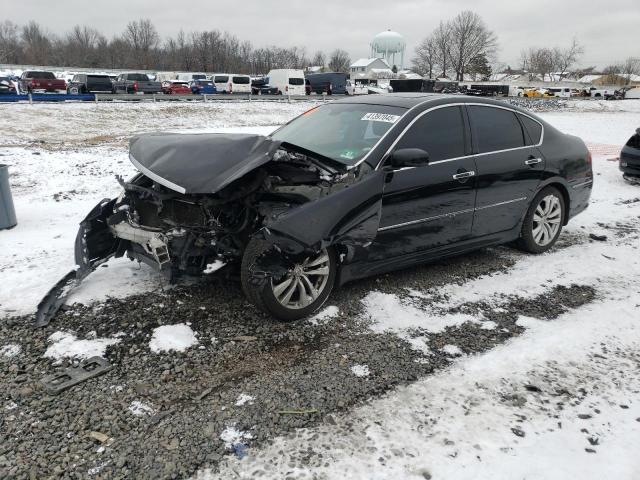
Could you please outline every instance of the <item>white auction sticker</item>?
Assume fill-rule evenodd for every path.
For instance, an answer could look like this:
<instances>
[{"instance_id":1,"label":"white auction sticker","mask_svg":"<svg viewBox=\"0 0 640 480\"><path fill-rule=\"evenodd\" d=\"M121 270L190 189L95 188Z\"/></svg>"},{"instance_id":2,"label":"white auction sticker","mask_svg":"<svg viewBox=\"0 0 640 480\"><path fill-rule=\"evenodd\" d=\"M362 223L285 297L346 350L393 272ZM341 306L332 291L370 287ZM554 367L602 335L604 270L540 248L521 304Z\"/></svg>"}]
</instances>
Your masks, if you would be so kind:
<instances>
[{"instance_id":1,"label":"white auction sticker","mask_svg":"<svg viewBox=\"0 0 640 480\"><path fill-rule=\"evenodd\" d=\"M366 113L361 120L366 121L375 121L391 123L395 123L400 117L399 115L386 114L382 113Z\"/></svg>"}]
</instances>

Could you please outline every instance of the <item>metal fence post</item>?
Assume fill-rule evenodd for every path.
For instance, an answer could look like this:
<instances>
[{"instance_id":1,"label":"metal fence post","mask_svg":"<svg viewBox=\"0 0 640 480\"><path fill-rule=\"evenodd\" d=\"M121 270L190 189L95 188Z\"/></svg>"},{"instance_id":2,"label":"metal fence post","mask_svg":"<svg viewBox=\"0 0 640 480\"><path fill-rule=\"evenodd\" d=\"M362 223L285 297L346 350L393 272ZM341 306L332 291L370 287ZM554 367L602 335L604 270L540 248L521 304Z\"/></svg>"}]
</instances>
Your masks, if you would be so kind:
<instances>
[{"instance_id":1,"label":"metal fence post","mask_svg":"<svg viewBox=\"0 0 640 480\"><path fill-rule=\"evenodd\" d=\"M28 96L29 104L33 104L32 95L31 93L28 93Z\"/></svg>"}]
</instances>

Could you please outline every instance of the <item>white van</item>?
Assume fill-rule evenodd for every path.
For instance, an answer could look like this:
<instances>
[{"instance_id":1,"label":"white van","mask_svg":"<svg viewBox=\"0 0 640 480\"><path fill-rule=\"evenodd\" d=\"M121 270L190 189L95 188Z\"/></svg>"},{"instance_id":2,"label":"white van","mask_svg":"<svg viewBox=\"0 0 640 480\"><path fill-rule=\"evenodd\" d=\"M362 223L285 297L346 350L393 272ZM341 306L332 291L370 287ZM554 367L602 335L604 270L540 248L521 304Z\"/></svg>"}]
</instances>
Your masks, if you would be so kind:
<instances>
[{"instance_id":1,"label":"white van","mask_svg":"<svg viewBox=\"0 0 640 480\"><path fill-rule=\"evenodd\" d=\"M179 73L171 80L177 80L186 82L190 82L196 80L206 80L208 76L204 73Z\"/></svg>"},{"instance_id":2,"label":"white van","mask_svg":"<svg viewBox=\"0 0 640 480\"><path fill-rule=\"evenodd\" d=\"M555 97L562 98L570 98L571 96L571 89L569 88L563 87L559 87L557 88L548 88L548 93L554 95Z\"/></svg>"},{"instance_id":3,"label":"white van","mask_svg":"<svg viewBox=\"0 0 640 480\"><path fill-rule=\"evenodd\" d=\"M304 72L302 70L288 69L276 69L270 71L268 75L268 83L270 86L278 88L278 93L284 95L305 95L306 93Z\"/></svg>"},{"instance_id":4,"label":"white van","mask_svg":"<svg viewBox=\"0 0 640 480\"><path fill-rule=\"evenodd\" d=\"M216 87L217 93L251 93L251 78L249 75L235 74L228 74L214 74L211 78Z\"/></svg>"}]
</instances>

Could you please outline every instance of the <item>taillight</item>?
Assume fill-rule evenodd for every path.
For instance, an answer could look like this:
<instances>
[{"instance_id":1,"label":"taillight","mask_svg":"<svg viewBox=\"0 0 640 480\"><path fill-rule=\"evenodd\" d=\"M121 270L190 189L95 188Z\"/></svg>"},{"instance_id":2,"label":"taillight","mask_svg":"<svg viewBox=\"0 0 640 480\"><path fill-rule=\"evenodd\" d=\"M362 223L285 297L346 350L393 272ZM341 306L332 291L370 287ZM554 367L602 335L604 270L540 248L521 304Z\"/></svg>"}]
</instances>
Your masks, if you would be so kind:
<instances>
[{"instance_id":1,"label":"taillight","mask_svg":"<svg viewBox=\"0 0 640 480\"><path fill-rule=\"evenodd\" d=\"M592 154L589 150L586 159L587 162L591 167L592 163Z\"/></svg>"},{"instance_id":2,"label":"taillight","mask_svg":"<svg viewBox=\"0 0 640 480\"><path fill-rule=\"evenodd\" d=\"M138 84L138 83L136 80L133 85L133 88L135 92L137 92L139 87Z\"/></svg>"},{"instance_id":3,"label":"taillight","mask_svg":"<svg viewBox=\"0 0 640 480\"><path fill-rule=\"evenodd\" d=\"M288 92L289 91L289 87L287 84L285 87L285 91Z\"/></svg>"}]
</instances>

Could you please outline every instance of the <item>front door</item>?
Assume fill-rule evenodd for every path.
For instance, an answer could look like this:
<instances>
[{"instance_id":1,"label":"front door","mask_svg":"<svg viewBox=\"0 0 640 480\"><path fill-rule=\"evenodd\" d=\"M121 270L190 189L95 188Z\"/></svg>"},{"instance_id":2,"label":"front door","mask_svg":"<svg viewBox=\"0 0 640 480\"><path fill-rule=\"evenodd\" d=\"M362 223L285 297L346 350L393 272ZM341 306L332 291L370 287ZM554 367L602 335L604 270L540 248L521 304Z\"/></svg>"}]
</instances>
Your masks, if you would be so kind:
<instances>
[{"instance_id":1,"label":"front door","mask_svg":"<svg viewBox=\"0 0 640 480\"><path fill-rule=\"evenodd\" d=\"M495 106L471 105L467 107L473 133L477 172L477 186L476 209L473 227L473 237L502 232L516 228L520 223L542 179L545 163L543 156L536 146L538 139L533 142L526 129L523 128L517 114L511 110Z\"/></svg>"},{"instance_id":2,"label":"front door","mask_svg":"<svg viewBox=\"0 0 640 480\"><path fill-rule=\"evenodd\" d=\"M369 259L380 260L450 244L470 237L475 203L475 160L471 157L464 157L470 149L469 135L462 108L458 106L446 106L424 113L399 140L394 149L421 148L429 153L430 160L426 166L401 169L389 172L383 195L381 218L378 234L370 248Z\"/></svg>"}]
</instances>

